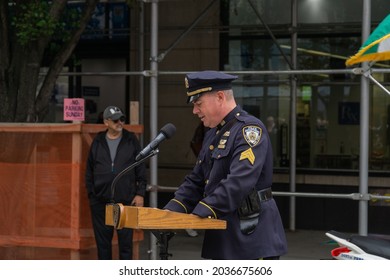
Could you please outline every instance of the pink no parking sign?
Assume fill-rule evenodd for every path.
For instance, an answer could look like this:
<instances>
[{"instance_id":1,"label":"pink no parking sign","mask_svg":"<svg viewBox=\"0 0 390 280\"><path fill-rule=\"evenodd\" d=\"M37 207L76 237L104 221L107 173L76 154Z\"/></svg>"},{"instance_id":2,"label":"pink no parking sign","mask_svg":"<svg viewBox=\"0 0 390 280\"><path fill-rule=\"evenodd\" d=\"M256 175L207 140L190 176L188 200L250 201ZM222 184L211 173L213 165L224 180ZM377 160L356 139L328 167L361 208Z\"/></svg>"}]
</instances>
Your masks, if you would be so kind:
<instances>
[{"instance_id":1,"label":"pink no parking sign","mask_svg":"<svg viewBox=\"0 0 390 280\"><path fill-rule=\"evenodd\" d=\"M85 114L84 116L85 108L85 100L81 98L65 98L64 101L64 120L67 121L84 121L85 119Z\"/></svg>"}]
</instances>

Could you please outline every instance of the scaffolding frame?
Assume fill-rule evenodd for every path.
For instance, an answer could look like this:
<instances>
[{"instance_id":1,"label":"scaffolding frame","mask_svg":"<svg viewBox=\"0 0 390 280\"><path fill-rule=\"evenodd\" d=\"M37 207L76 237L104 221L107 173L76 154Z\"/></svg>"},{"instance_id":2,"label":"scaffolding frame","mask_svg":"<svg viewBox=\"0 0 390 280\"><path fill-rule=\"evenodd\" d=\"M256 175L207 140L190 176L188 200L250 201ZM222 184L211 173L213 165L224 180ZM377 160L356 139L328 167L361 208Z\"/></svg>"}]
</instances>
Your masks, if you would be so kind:
<instances>
[{"instance_id":1,"label":"scaffolding frame","mask_svg":"<svg viewBox=\"0 0 390 280\"><path fill-rule=\"evenodd\" d=\"M365 196L368 192L368 147L369 141L367 132L369 128L369 78L363 75L361 77L361 106L360 144L359 173L359 193ZM157 120L157 78L160 73L158 73L158 61L152 57L157 57L158 49L158 4L159 0L154 0L151 4L151 58L150 69L155 74L150 77L150 92L151 102L156 102L151 105L151 111L150 115L151 123L151 139L155 138L157 129L156 126ZM296 174L296 131L295 108L297 92L297 86L296 79L291 79L290 124L291 128L290 137L290 192L295 192L296 186L295 176ZM362 42L366 41L370 33L371 19L371 0L363 0L362 31ZM367 235L368 221L368 200L359 200L359 234L363 235ZM297 44L297 35L294 31L291 36L292 56L292 70L296 70ZM295 196L290 196L290 229L295 230ZM151 184L157 185L157 157L151 163ZM297 22L297 0L291 0L292 27L296 26ZM157 197L155 192L151 192L152 203L152 207L157 205ZM156 258L155 253L155 249L152 248L152 259ZM368 68L368 63L363 63L363 68ZM156 244L153 239L151 245ZM291 75L297 74L292 72ZM247 1L252 5L251 1Z\"/></svg>"}]
</instances>

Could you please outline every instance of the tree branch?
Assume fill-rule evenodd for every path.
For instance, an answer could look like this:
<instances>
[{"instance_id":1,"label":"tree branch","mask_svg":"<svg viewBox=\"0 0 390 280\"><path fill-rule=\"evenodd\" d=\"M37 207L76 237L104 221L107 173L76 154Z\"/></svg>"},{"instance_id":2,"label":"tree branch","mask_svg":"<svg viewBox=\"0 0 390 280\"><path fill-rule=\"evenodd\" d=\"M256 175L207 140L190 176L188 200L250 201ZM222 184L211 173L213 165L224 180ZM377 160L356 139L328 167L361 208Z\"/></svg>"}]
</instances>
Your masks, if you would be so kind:
<instances>
[{"instance_id":1,"label":"tree branch","mask_svg":"<svg viewBox=\"0 0 390 280\"><path fill-rule=\"evenodd\" d=\"M71 36L70 40L65 44L64 44L60 50L54 58L50 66L49 71L45 77L43 84L39 93L36 100L36 112L40 117L41 120L45 113L45 109L47 108L48 101L52 93L52 90L57 79L64 65L74 50L91 17L96 7L98 0L87 0L85 3L85 8L82 15L80 20L80 24L79 28L74 31Z\"/></svg>"}]
</instances>

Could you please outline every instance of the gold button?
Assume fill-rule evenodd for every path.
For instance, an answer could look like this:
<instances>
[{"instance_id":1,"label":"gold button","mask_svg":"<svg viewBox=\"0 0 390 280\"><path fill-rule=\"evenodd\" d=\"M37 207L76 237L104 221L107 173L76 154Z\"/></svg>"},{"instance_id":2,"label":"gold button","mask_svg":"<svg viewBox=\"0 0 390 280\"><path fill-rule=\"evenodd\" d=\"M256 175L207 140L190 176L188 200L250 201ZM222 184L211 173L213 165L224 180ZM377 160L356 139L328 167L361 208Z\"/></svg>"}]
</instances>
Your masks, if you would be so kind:
<instances>
[{"instance_id":1,"label":"gold button","mask_svg":"<svg viewBox=\"0 0 390 280\"><path fill-rule=\"evenodd\" d=\"M210 150L213 150L214 148L213 144L212 146L211 144L209 147Z\"/></svg>"},{"instance_id":2,"label":"gold button","mask_svg":"<svg viewBox=\"0 0 390 280\"><path fill-rule=\"evenodd\" d=\"M209 179L205 180L205 184L208 184L209 180L207 180Z\"/></svg>"}]
</instances>

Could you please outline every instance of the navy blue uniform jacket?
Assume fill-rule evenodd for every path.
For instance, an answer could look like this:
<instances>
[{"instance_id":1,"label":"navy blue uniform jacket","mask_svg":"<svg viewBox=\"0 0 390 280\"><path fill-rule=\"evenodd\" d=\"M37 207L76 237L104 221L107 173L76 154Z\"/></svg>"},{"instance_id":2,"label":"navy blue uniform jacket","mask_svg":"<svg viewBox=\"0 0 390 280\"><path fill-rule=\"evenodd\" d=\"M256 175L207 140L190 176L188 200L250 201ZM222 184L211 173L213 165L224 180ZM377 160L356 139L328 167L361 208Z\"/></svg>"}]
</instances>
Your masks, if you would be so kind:
<instances>
[{"instance_id":1,"label":"navy blue uniform jacket","mask_svg":"<svg viewBox=\"0 0 390 280\"><path fill-rule=\"evenodd\" d=\"M255 259L267 257L280 256L287 252L287 247L284 230L278 209L274 199L261 202L261 210L255 231L250 234L241 233L238 209L241 203L254 187L258 190L270 188L272 184L273 162L271 143L264 124L258 119L250 115L237 106L233 111L226 116L223 123L227 128L230 121L235 118L231 127L226 132L222 126L211 129L207 132L195 166L191 173L185 177L184 181L176 192L174 197L164 208L173 211L185 213L190 213L203 217L222 219L227 221L227 230L206 230L202 250L202 258L209 259ZM219 129L223 136L219 136Z\"/></svg>"}]
</instances>

